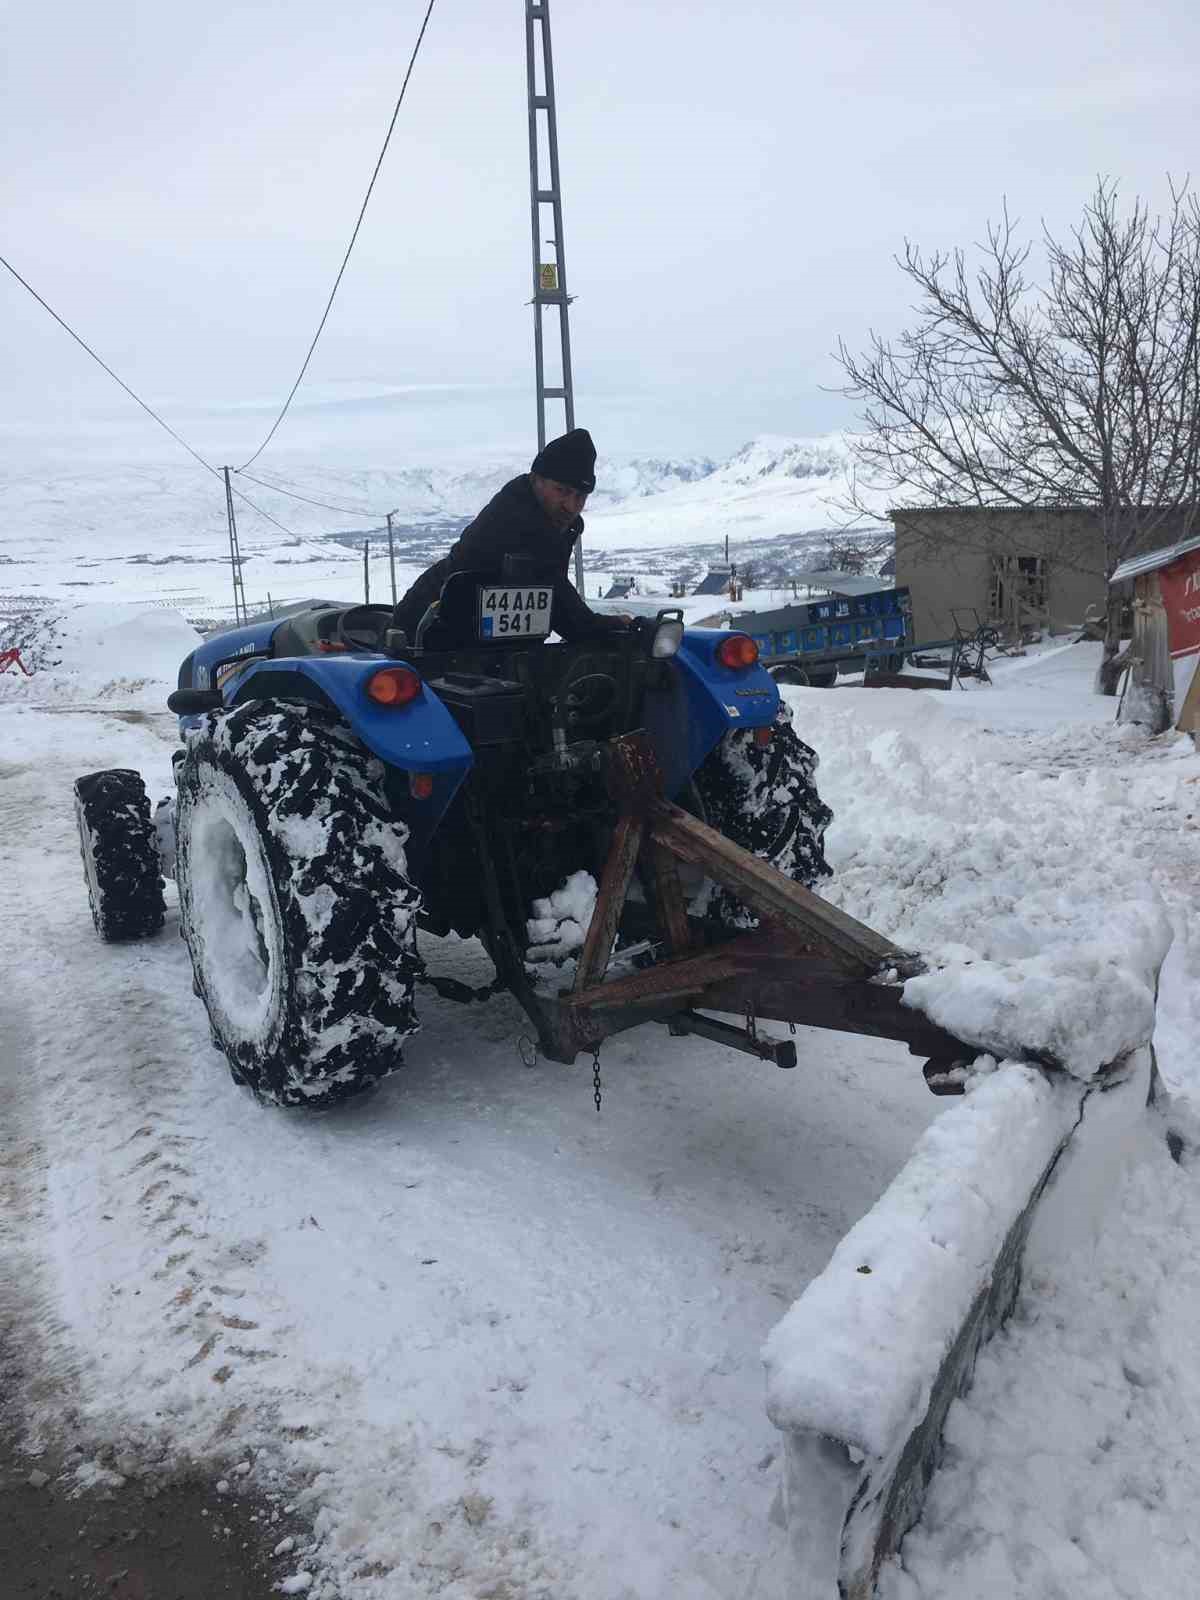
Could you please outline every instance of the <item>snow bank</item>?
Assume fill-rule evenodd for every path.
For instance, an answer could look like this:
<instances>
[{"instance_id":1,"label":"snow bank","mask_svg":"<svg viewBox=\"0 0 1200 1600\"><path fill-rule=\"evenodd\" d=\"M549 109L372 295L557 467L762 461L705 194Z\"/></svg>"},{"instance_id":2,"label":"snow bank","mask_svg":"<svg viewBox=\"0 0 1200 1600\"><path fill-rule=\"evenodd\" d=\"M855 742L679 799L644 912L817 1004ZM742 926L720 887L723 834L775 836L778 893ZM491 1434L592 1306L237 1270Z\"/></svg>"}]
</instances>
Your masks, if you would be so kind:
<instances>
[{"instance_id":1,"label":"snow bank","mask_svg":"<svg viewBox=\"0 0 1200 1600\"><path fill-rule=\"evenodd\" d=\"M1093 1103L1104 1108L1097 1118L1099 1163L1113 1147L1114 1124L1141 1116L1150 1052L1141 1050L1127 1064L1108 1095L1060 1074L1052 1078L1024 1064L984 1062L966 1097L930 1127L882 1199L845 1237L826 1268L771 1333L765 1345L769 1416L786 1436L783 1509L804 1597L869 1597L880 1566L917 1518L940 1448L942 1429L951 1401L969 1384L978 1351L1010 1312L1020 1283L1022 1253L1049 1178ZM1077 1210L1097 1164L1096 1158L1065 1169L1068 1181L1057 1198L1061 1214Z\"/></svg>"},{"instance_id":2,"label":"snow bank","mask_svg":"<svg viewBox=\"0 0 1200 1600\"><path fill-rule=\"evenodd\" d=\"M38 700L119 700L126 704L142 700L165 711L165 696L176 684L180 662L198 644L200 636L177 610L129 604L83 604L70 607L49 607L12 620L0 633L0 649L16 644L32 677L25 678L10 672L0 677L0 696Z\"/></svg>"},{"instance_id":3,"label":"snow bank","mask_svg":"<svg viewBox=\"0 0 1200 1600\"><path fill-rule=\"evenodd\" d=\"M946 696L910 695L906 706L901 692L786 690L798 731L821 755L822 793L836 814L825 845L836 876L821 892L829 899L925 959L931 971L905 984L905 1000L952 1033L998 1056L1053 1061L1084 1079L1150 1038L1158 972L1172 940L1171 923L1142 857L1129 844L1140 802L1136 783L1107 771L1053 763L1052 743L1033 768L1013 765L1013 739L1001 740L967 721ZM1096 729L1098 739L1122 743L1124 730ZM953 697L973 704L988 709L984 695Z\"/></svg>"}]
</instances>

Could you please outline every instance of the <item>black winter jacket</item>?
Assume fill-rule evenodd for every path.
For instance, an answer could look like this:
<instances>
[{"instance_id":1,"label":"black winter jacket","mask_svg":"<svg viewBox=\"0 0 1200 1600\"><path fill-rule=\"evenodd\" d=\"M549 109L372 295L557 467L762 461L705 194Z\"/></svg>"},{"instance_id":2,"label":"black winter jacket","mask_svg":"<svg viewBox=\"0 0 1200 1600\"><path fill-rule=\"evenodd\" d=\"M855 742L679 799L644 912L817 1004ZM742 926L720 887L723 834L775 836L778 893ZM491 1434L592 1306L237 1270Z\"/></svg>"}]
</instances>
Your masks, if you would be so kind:
<instances>
[{"instance_id":1,"label":"black winter jacket","mask_svg":"<svg viewBox=\"0 0 1200 1600\"><path fill-rule=\"evenodd\" d=\"M461 534L448 555L429 568L411 587L397 606L396 624L412 638L429 605L437 599L449 574L466 570L483 570L500 578L504 556L511 553L537 562L530 572L530 581L543 583L559 580L551 625L564 639L573 640L623 626L617 619L594 614L567 579L571 552L585 525L579 517L563 532L552 527L535 496L527 473L508 482Z\"/></svg>"}]
</instances>

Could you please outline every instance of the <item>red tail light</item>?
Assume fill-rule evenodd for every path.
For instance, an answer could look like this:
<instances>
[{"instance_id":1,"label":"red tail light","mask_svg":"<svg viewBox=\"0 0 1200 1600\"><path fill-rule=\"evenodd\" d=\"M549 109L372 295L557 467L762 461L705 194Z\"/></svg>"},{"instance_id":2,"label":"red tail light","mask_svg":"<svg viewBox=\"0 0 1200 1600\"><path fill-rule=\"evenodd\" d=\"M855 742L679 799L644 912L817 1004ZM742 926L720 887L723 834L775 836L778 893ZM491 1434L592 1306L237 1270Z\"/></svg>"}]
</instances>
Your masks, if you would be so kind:
<instances>
[{"instance_id":1,"label":"red tail light","mask_svg":"<svg viewBox=\"0 0 1200 1600\"><path fill-rule=\"evenodd\" d=\"M734 633L724 638L718 645L715 652L717 660L725 667L735 670L744 670L755 665L759 658L759 648L754 639L744 634Z\"/></svg>"},{"instance_id":2,"label":"red tail light","mask_svg":"<svg viewBox=\"0 0 1200 1600\"><path fill-rule=\"evenodd\" d=\"M418 674L406 667L387 667L376 672L367 680L366 689L367 696L382 707L395 708L408 704L420 695L422 688L421 680Z\"/></svg>"}]
</instances>

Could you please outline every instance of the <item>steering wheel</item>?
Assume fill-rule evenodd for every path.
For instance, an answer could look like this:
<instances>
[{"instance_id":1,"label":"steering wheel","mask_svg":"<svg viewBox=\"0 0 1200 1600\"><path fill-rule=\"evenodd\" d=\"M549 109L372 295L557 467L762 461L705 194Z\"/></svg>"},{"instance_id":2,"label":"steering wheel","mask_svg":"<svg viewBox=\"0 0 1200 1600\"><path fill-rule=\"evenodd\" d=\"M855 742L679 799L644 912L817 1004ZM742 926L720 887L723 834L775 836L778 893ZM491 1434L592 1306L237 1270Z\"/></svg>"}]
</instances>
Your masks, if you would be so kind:
<instances>
[{"instance_id":1,"label":"steering wheel","mask_svg":"<svg viewBox=\"0 0 1200 1600\"><path fill-rule=\"evenodd\" d=\"M568 726L583 727L594 725L609 716L617 706L621 691L619 681L609 673L597 672L584 673L567 681L559 692Z\"/></svg>"},{"instance_id":2,"label":"steering wheel","mask_svg":"<svg viewBox=\"0 0 1200 1600\"><path fill-rule=\"evenodd\" d=\"M385 630L392 626L392 607L380 605L363 604L350 607L339 614L336 633L337 642L347 648L377 651L381 646L381 637Z\"/></svg>"}]
</instances>

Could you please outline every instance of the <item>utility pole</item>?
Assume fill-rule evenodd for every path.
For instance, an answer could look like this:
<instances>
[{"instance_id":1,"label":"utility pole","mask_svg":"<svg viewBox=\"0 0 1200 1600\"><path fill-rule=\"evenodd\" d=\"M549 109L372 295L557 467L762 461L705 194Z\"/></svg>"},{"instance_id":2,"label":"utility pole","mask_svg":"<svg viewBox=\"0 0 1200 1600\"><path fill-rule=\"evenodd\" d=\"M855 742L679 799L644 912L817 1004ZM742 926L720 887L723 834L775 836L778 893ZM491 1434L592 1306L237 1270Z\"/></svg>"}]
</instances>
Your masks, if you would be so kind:
<instances>
[{"instance_id":1,"label":"utility pole","mask_svg":"<svg viewBox=\"0 0 1200 1600\"><path fill-rule=\"evenodd\" d=\"M231 565L234 600L235 625L243 624L249 619L245 600L241 561L229 467L225 466L223 470L225 488Z\"/></svg>"},{"instance_id":2,"label":"utility pole","mask_svg":"<svg viewBox=\"0 0 1200 1600\"><path fill-rule=\"evenodd\" d=\"M370 585L369 562L370 545L369 540L365 538L363 548L363 564L364 604L370 604Z\"/></svg>"},{"instance_id":3,"label":"utility pole","mask_svg":"<svg viewBox=\"0 0 1200 1600\"><path fill-rule=\"evenodd\" d=\"M398 512L392 511L387 514L388 546L392 605L394 609L397 603L393 525L393 518Z\"/></svg>"},{"instance_id":4,"label":"utility pole","mask_svg":"<svg viewBox=\"0 0 1200 1600\"><path fill-rule=\"evenodd\" d=\"M546 400L560 400L564 403L566 431L575 427L569 327L569 297L567 290L550 23L549 0L526 0L526 34L535 358L538 413L538 449L546 444ZM546 385L543 318L543 308L557 306L561 381L556 387ZM574 583L581 596L584 592L582 541L576 541L574 552ZM549 187L542 187L540 145L543 127L549 164ZM552 237L543 240L543 208L549 208ZM553 245L553 260L542 262L542 242ZM537 62L541 56L540 93Z\"/></svg>"}]
</instances>

